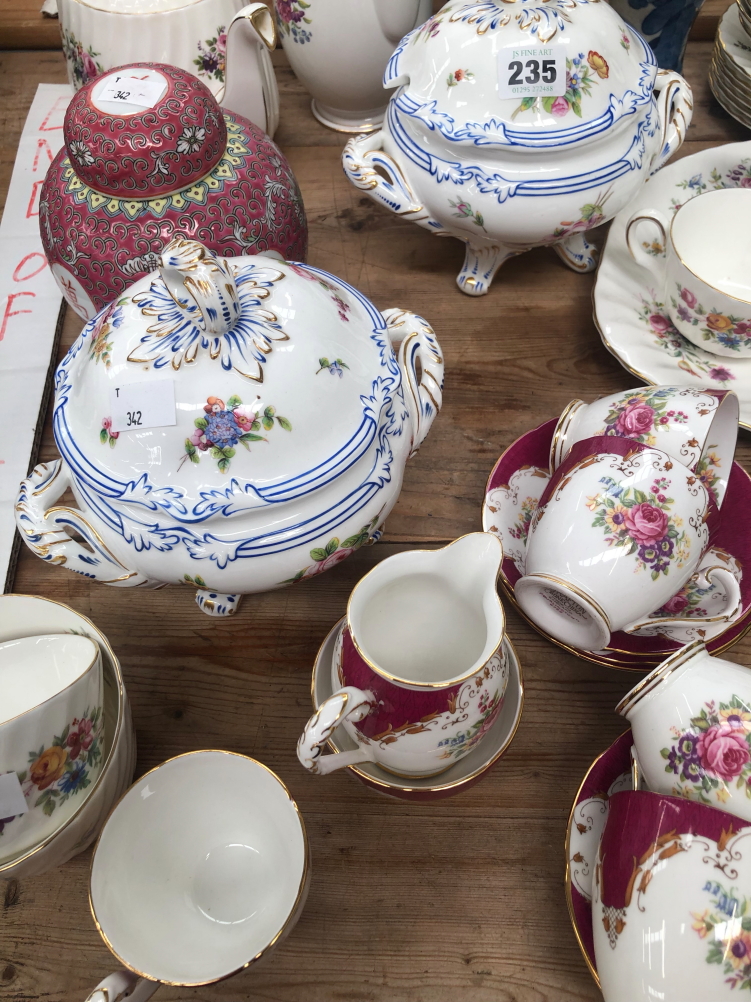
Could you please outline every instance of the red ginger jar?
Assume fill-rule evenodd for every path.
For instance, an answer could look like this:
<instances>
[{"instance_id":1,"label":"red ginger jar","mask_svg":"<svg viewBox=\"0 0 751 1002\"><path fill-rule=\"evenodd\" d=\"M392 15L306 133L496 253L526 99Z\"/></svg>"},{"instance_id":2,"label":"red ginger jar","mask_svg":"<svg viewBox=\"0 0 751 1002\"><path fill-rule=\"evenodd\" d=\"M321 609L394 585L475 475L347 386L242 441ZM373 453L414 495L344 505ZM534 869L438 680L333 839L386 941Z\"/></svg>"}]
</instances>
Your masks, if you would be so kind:
<instances>
[{"instance_id":1,"label":"red ginger jar","mask_svg":"<svg viewBox=\"0 0 751 1002\"><path fill-rule=\"evenodd\" d=\"M42 188L39 214L42 243L55 279L70 306L84 319L90 319L102 308L119 297L128 285L155 267L162 247L177 236L198 240L224 258L259 253L277 255L287 260L305 261L307 249L307 225L300 189L285 157L269 137L246 118L222 111L206 86L186 70L158 63L133 63L100 76L78 91L67 109L64 126L65 145L52 162ZM163 83L162 93L151 108L116 104L98 97L118 74Z\"/></svg>"}]
</instances>

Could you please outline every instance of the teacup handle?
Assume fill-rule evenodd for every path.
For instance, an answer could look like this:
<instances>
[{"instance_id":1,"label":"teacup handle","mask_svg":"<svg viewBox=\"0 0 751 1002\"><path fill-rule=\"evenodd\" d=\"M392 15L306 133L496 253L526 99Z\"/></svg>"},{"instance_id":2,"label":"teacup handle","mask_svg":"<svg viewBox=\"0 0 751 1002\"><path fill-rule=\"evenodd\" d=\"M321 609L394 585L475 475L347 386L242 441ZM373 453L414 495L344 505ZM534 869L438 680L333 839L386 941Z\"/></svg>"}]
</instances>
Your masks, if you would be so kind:
<instances>
[{"instance_id":1,"label":"teacup handle","mask_svg":"<svg viewBox=\"0 0 751 1002\"><path fill-rule=\"evenodd\" d=\"M323 702L307 723L298 743L297 752L301 764L313 774L324 775L343 767L373 760L373 756L366 745L350 751L323 755L324 746L338 726L346 719L356 722L363 719L371 710L375 702L373 694L352 686L345 686Z\"/></svg>"},{"instance_id":2,"label":"teacup handle","mask_svg":"<svg viewBox=\"0 0 751 1002\"><path fill-rule=\"evenodd\" d=\"M626 228L626 242L630 253L635 262L642 267L654 272L657 260L661 261L661 273L665 270L665 255L667 251L668 242L669 222L661 212L655 209L648 208L646 209L638 210L629 218ZM656 226L660 233L663 254L659 258L649 255L644 246L637 241L635 227L642 221L650 221Z\"/></svg>"},{"instance_id":3,"label":"teacup handle","mask_svg":"<svg viewBox=\"0 0 751 1002\"><path fill-rule=\"evenodd\" d=\"M444 364L440 346L430 325L420 316L409 311L392 308L383 312L390 338L394 341L401 335L398 353L398 363L406 383L405 396L412 420L413 430L410 458L418 451L441 407L444 376Z\"/></svg>"},{"instance_id":4,"label":"teacup handle","mask_svg":"<svg viewBox=\"0 0 751 1002\"><path fill-rule=\"evenodd\" d=\"M232 329L240 318L241 308L236 284L227 262L220 259L200 242L177 237L172 240L164 247L158 260L158 269L169 293L192 322L211 336L220 336Z\"/></svg>"},{"instance_id":5,"label":"teacup handle","mask_svg":"<svg viewBox=\"0 0 751 1002\"><path fill-rule=\"evenodd\" d=\"M127 970L119 970L105 978L87 997L85 1002L122 1002L126 999L130 1002L145 1002L153 996L161 982L149 980Z\"/></svg>"},{"instance_id":6,"label":"teacup handle","mask_svg":"<svg viewBox=\"0 0 751 1002\"><path fill-rule=\"evenodd\" d=\"M644 627L653 627L662 623L668 623L677 621L695 626L708 625L724 621L730 621L737 612L742 600L739 582L733 573L719 564L697 570L690 580L696 580L702 588L711 586L713 578L718 578L724 583L726 597L725 610L710 617L693 617L689 618L677 616L673 619L669 617L647 618L627 625L622 629L629 634Z\"/></svg>"}]
</instances>

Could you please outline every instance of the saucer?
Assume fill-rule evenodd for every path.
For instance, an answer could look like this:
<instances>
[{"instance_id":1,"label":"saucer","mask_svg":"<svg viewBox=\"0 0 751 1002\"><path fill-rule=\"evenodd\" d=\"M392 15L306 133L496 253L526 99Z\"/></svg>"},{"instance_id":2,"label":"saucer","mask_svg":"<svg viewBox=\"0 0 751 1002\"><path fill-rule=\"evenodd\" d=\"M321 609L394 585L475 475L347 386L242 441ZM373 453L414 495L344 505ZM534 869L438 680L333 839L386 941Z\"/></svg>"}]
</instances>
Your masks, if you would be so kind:
<instances>
[{"instance_id":1,"label":"saucer","mask_svg":"<svg viewBox=\"0 0 751 1002\"><path fill-rule=\"evenodd\" d=\"M577 793L569 817L566 840L566 872L565 881L568 910L576 938L591 974L599 986L594 951L591 904L594 864L601 835L607 819L609 798L613 793L632 788L631 775L631 756L632 736L630 728L591 764Z\"/></svg>"},{"instance_id":2,"label":"saucer","mask_svg":"<svg viewBox=\"0 0 751 1002\"><path fill-rule=\"evenodd\" d=\"M676 383L733 389L739 397L741 426L751 430L751 357L716 356L688 341L676 330L666 312L663 290L655 288L649 273L634 261L627 247L625 237L627 221L635 211L649 207L657 209L670 218L681 204L701 193L726 187L751 187L751 140L708 149L684 158L663 168L649 179L634 200L613 220L602 255L593 294L594 319L604 343L621 364L645 383L670 385Z\"/></svg>"},{"instance_id":3,"label":"saucer","mask_svg":"<svg viewBox=\"0 0 751 1002\"><path fill-rule=\"evenodd\" d=\"M438 800L455 795L474 786L503 755L513 739L521 717L524 695L521 667L515 650L508 637L504 636L503 649L509 663L510 671L502 709L495 722L479 744L461 760L437 777L415 778L408 787L403 785L405 781L384 771L375 763L362 763L345 768L366 785L383 794L405 800L418 802ZM331 667L336 640L345 623L344 616L331 630L319 649L314 666L311 693L315 710L332 694ZM341 752L358 748L341 727L329 741L330 751Z\"/></svg>"},{"instance_id":4,"label":"saucer","mask_svg":"<svg viewBox=\"0 0 751 1002\"><path fill-rule=\"evenodd\" d=\"M722 520L712 539L712 546L701 562L711 564L720 560L736 573L740 583L742 599L740 611L733 622L701 627L694 626L688 616L681 624L674 618L668 623L654 615L653 624L636 633L614 632L606 649L591 652L569 647L552 638L521 612L515 600L514 586L523 574L528 526L549 478L548 467L551 441L558 419L552 419L517 439L500 457L488 479L483 507L483 529L497 534L503 543L504 559L499 579L508 597L526 621L553 643L591 662L625 670L648 671L690 641L702 639L712 654L720 654L739 640L751 625L751 574L744 575L744 568L751 568L751 477L734 461L722 510ZM705 608L715 600L723 603L722 585L714 585L700 597L689 585L683 590L689 607Z\"/></svg>"}]
</instances>

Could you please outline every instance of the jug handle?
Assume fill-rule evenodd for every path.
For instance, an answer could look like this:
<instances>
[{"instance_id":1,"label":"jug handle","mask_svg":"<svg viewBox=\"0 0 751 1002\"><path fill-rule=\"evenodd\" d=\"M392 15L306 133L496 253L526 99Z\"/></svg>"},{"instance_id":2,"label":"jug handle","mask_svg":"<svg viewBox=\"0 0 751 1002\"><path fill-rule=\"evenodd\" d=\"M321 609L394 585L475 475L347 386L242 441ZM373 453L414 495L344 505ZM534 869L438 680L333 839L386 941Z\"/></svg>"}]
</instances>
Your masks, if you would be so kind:
<instances>
[{"instance_id":1,"label":"jug handle","mask_svg":"<svg viewBox=\"0 0 751 1002\"><path fill-rule=\"evenodd\" d=\"M363 719L371 710L375 702L373 694L351 686L346 686L327 698L308 721L298 742L297 749L298 759L305 768L313 774L324 775L343 767L373 760L373 756L367 745L362 745L354 750L323 755L324 746L338 726L346 719L356 722Z\"/></svg>"},{"instance_id":2,"label":"jug handle","mask_svg":"<svg viewBox=\"0 0 751 1002\"><path fill-rule=\"evenodd\" d=\"M125 567L108 549L97 532L85 519L79 510L65 506L56 506L55 502L73 485L68 468L59 460L37 465L29 476L21 482L15 508L16 523L20 536L32 552L47 562L63 566L90 579L123 588L145 584L149 581L142 575ZM85 547L66 532L66 526L81 535L90 549Z\"/></svg>"},{"instance_id":3,"label":"jug handle","mask_svg":"<svg viewBox=\"0 0 751 1002\"><path fill-rule=\"evenodd\" d=\"M693 108L693 100L691 87L681 75L673 71L661 69L656 73L655 90L659 92L657 98L657 109L660 128L660 150L650 169L650 174L655 174L682 145L692 118Z\"/></svg>"},{"instance_id":4,"label":"jug handle","mask_svg":"<svg viewBox=\"0 0 751 1002\"><path fill-rule=\"evenodd\" d=\"M87 997L85 1002L123 1002L127 999L131 1002L147 1002L158 989L160 982L149 980L127 970L119 970L106 977Z\"/></svg>"},{"instance_id":5,"label":"jug handle","mask_svg":"<svg viewBox=\"0 0 751 1002\"><path fill-rule=\"evenodd\" d=\"M691 616L690 620L679 616L672 618L668 617L648 618L629 624L623 628L624 632L632 633L641 628L658 626L662 624L676 623L687 624L694 626L700 626L723 622L730 623L739 611L742 600L739 582L733 573L725 567L718 565L703 567L696 571L690 580L697 581L701 588L707 588L711 586L713 578L718 578L724 583L726 596L725 610L709 617L697 617Z\"/></svg>"},{"instance_id":6,"label":"jug handle","mask_svg":"<svg viewBox=\"0 0 751 1002\"><path fill-rule=\"evenodd\" d=\"M430 218L429 214L416 199L401 169L394 159L383 151L383 131L354 137L346 143L342 156L342 163L345 174L354 186L366 192L371 198L398 215L411 215L412 221L432 230L441 230L441 226ZM388 178L379 173L378 168L386 174Z\"/></svg>"},{"instance_id":7,"label":"jug handle","mask_svg":"<svg viewBox=\"0 0 751 1002\"><path fill-rule=\"evenodd\" d=\"M387 323L387 329L392 342L401 334L401 341L398 351L398 363L406 384L405 397L412 421L412 441L410 458L418 451L441 407L444 378L444 363L440 346L430 325L420 316L409 311L393 308L384 311L382 315Z\"/></svg>"},{"instance_id":8,"label":"jug handle","mask_svg":"<svg viewBox=\"0 0 751 1002\"><path fill-rule=\"evenodd\" d=\"M219 99L219 103L228 109L248 119L272 138L279 123L279 93L270 54L277 45L277 31L274 16L265 3L256 2L243 7L232 19L227 29L226 70L226 81L224 90Z\"/></svg>"}]
</instances>

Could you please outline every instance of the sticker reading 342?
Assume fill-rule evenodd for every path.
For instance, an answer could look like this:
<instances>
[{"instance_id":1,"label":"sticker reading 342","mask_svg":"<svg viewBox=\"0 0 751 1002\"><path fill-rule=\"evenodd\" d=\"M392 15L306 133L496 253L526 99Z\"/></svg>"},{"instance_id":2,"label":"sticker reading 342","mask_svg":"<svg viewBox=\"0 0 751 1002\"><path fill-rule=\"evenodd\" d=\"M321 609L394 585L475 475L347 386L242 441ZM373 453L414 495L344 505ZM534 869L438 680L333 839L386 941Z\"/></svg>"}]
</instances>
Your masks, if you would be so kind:
<instances>
[{"instance_id":1,"label":"sticker reading 342","mask_svg":"<svg viewBox=\"0 0 751 1002\"><path fill-rule=\"evenodd\" d=\"M565 48L558 46L538 46L534 47L516 47L503 49L499 55L499 96L504 99L544 96L556 97L565 94L567 88Z\"/></svg>"},{"instance_id":2,"label":"sticker reading 342","mask_svg":"<svg viewBox=\"0 0 751 1002\"><path fill-rule=\"evenodd\" d=\"M174 382L171 378L151 381L123 384L112 388L110 392L111 427L114 432L137 431L158 427L172 426L176 424L176 411L174 393Z\"/></svg>"}]
</instances>

